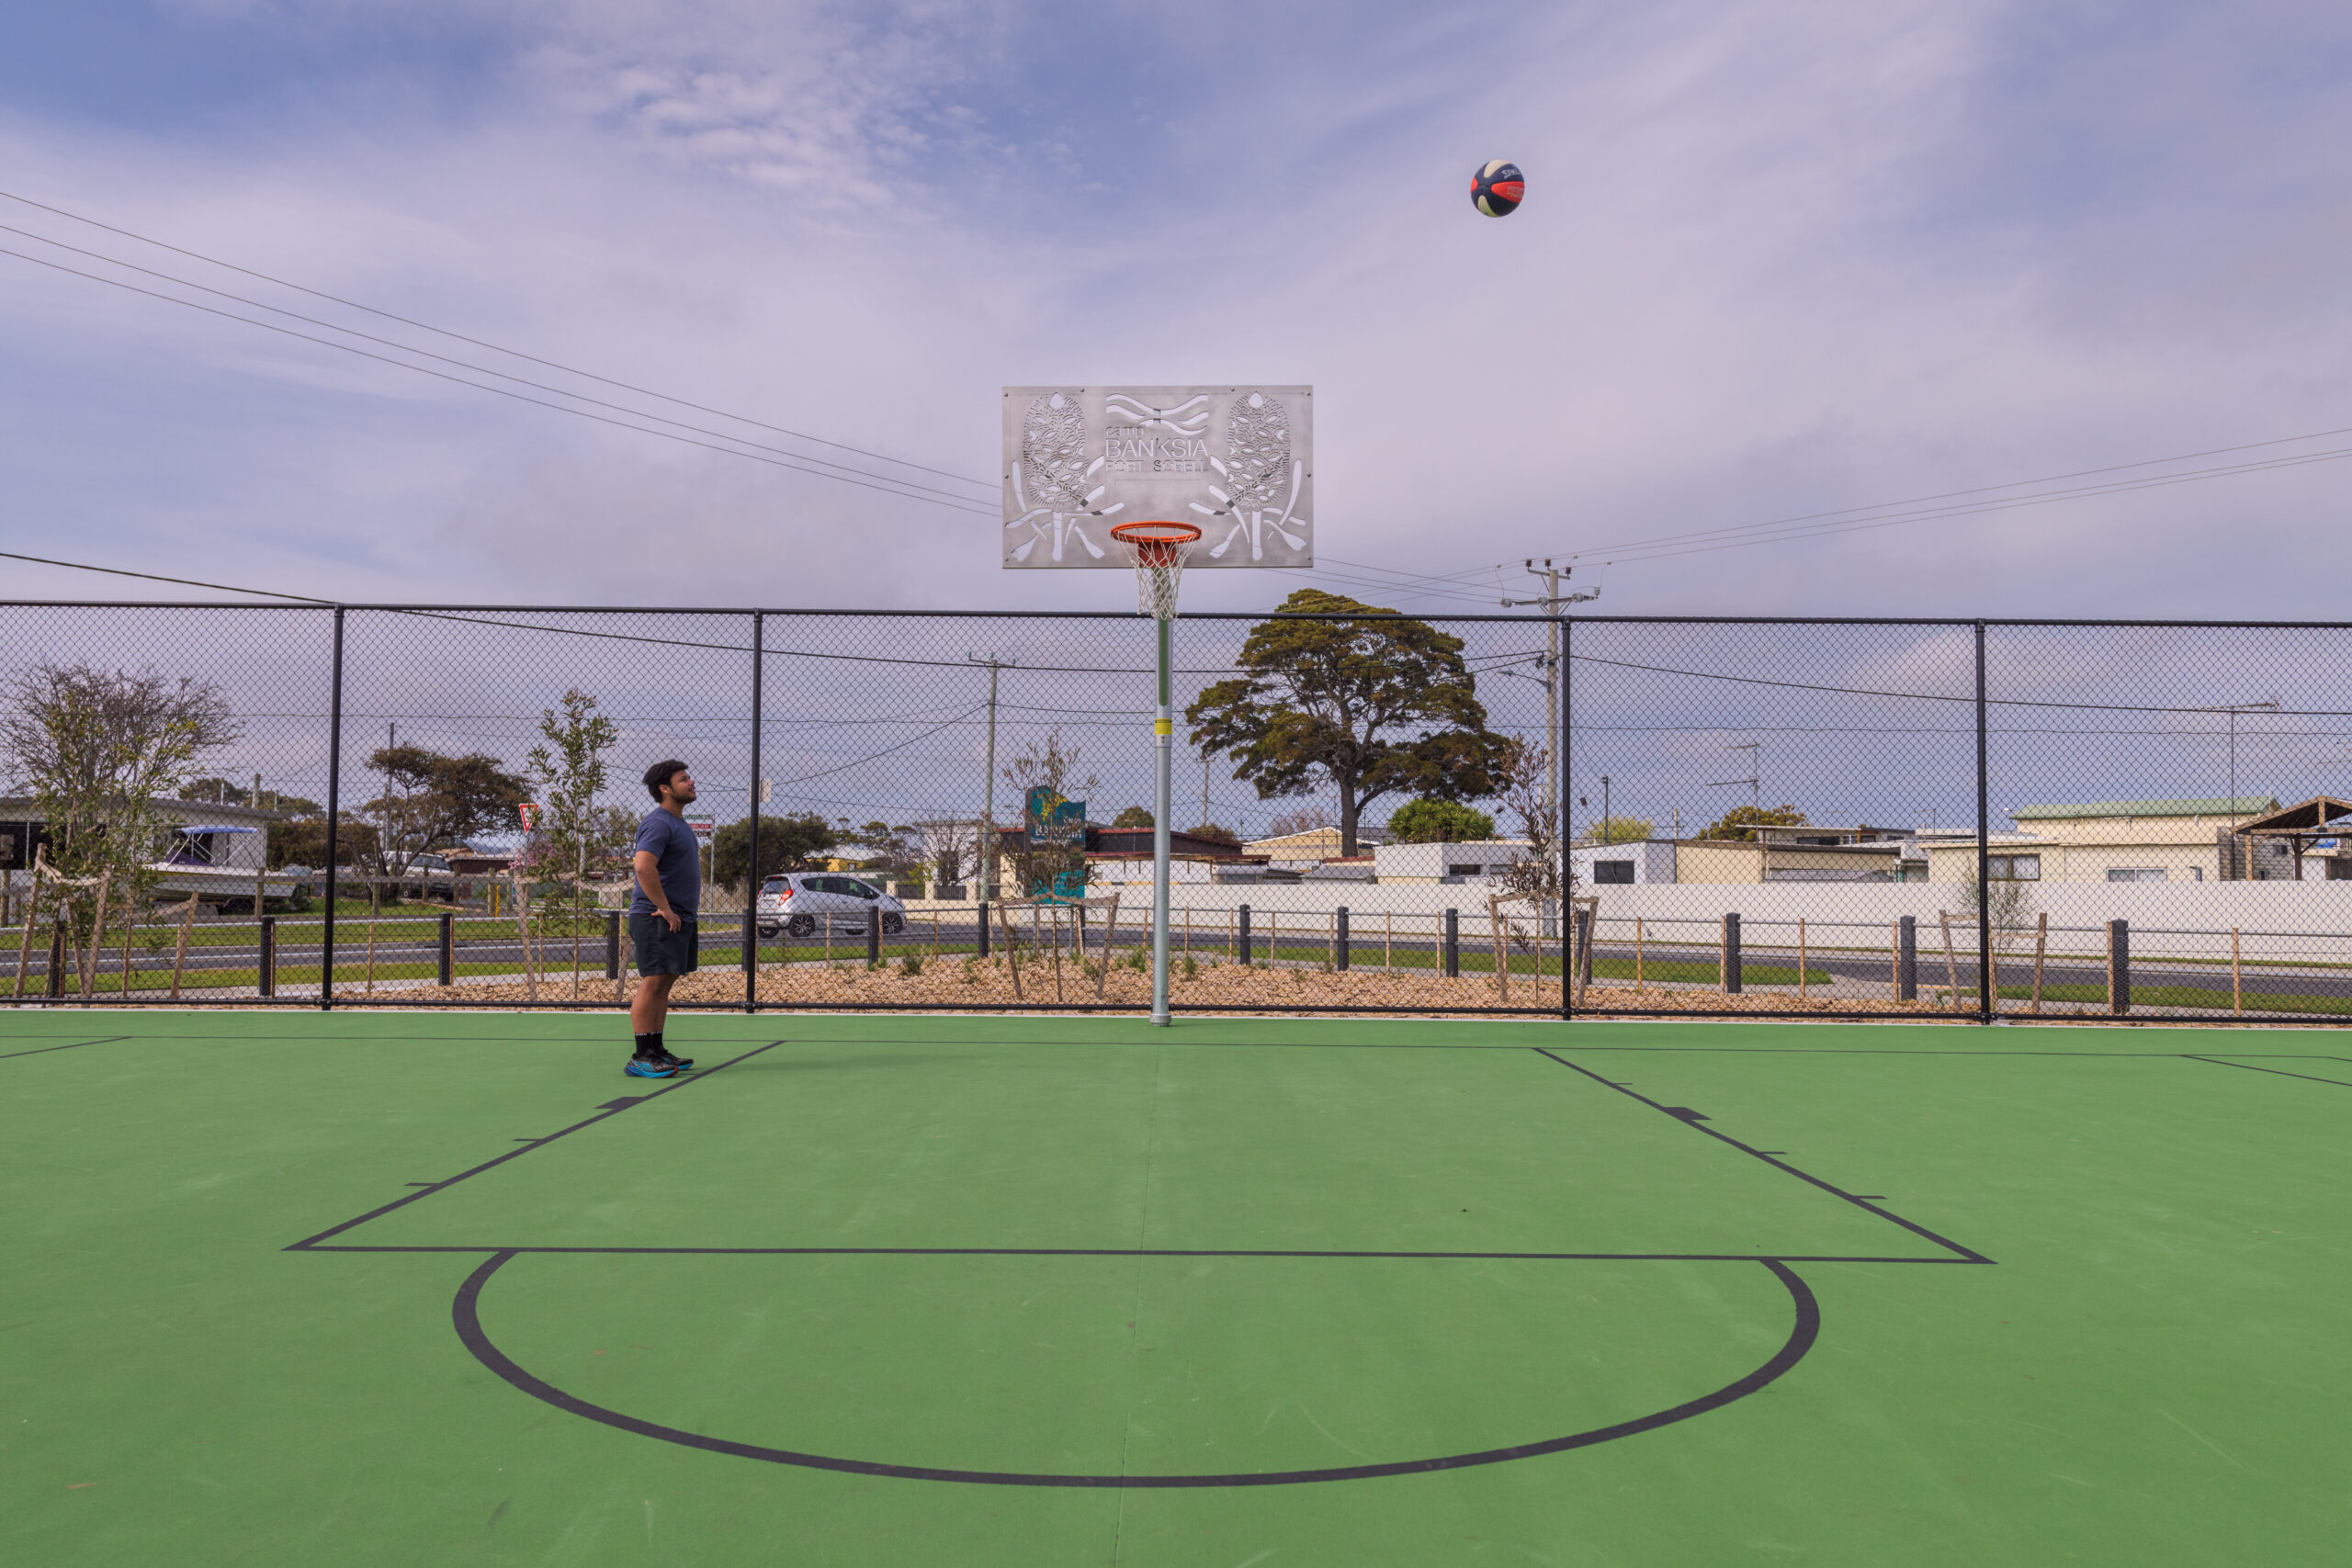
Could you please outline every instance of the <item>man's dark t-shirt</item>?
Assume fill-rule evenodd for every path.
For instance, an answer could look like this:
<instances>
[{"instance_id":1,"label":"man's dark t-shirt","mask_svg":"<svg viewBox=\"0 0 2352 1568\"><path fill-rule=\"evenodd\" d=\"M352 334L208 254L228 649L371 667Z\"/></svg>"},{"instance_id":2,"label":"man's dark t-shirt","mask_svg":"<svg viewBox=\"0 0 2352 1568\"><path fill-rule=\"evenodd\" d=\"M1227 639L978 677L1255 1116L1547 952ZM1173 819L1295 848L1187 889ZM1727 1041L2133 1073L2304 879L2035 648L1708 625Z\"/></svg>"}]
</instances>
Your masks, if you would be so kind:
<instances>
[{"instance_id":1,"label":"man's dark t-shirt","mask_svg":"<svg viewBox=\"0 0 2352 1568\"><path fill-rule=\"evenodd\" d=\"M700 882L698 846L695 837L680 815L656 807L640 821L631 852L650 852L657 857L656 875L673 910L683 919L694 919L697 913ZM656 912L654 905L639 886L629 906L632 914Z\"/></svg>"}]
</instances>

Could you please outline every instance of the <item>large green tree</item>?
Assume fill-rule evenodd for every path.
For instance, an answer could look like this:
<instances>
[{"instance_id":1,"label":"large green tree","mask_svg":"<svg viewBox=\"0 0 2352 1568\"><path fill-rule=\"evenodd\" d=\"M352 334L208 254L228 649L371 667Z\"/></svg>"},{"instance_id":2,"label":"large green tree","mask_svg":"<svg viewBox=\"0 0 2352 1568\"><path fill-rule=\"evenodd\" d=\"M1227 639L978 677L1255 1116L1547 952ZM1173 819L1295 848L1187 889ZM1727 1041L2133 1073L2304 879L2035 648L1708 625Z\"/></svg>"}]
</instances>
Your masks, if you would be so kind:
<instances>
[{"instance_id":1,"label":"large green tree","mask_svg":"<svg viewBox=\"0 0 2352 1568\"><path fill-rule=\"evenodd\" d=\"M838 828L814 813L797 813L782 816L760 815L759 879L783 872L807 869L842 841ZM712 878L720 886L734 887L744 883L749 867L751 826L749 818L719 826L714 836L712 849Z\"/></svg>"},{"instance_id":2,"label":"large green tree","mask_svg":"<svg viewBox=\"0 0 2352 1568\"><path fill-rule=\"evenodd\" d=\"M1492 840L1497 830L1493 817L1456 802L1435 799L1416 799L1393 811L1386 823L1387 840L1397 843L1472 841Z\"/></svg>"},{"instance_id":3,"label":"large green tree","mask_svg":"<svg viewBox=\"0 0 2352 1568\"><path fill-rule=\"evenodd\" d=\"M1261 800L1301 795L1329 785L1338 795L1342 855L1356 854L1359 817L1369 803L1398 792L1455 801L1486 797L1496 793L1506 739L1491 732L1463 656L1464 642L1421 621L1311 588L1292 593L1273 618L1253 626L1239 655L1240 676L1214 684L1185 710L1193 746L1234 760L1233 777L1253 783Z\"/></svg>"},{"instance_id":4,"label":"large green tree","mask_svg":"<svg viewBox=\"0 0 2352 1568\"><path fill-rule=\"evenodd\" d=\"M422 853L489 829L519 826L517 807L528 798L525 780L504 771L498 759L481 753L452 756L412 745L380 748L368 757L367 765L386 776L387 792L364 807L379 828L378 876L397 886Z\"/></svg>"}]
</instances>

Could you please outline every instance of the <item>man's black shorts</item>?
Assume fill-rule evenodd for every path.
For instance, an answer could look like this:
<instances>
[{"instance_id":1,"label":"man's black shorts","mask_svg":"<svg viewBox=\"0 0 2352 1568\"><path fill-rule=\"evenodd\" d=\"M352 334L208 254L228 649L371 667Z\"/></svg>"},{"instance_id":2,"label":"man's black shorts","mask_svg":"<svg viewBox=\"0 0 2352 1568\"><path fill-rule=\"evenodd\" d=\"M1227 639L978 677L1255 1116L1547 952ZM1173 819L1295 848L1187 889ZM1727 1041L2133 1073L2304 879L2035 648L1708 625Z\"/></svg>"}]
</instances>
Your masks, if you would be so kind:
<instances>
[{"instance_id":1,"label":"man's black shorts","mask_svg":"<svg viewBox=\"0 0 2352 1568\"><path fill-rule=\"evenodd\" d=\"M629 916L629 928L637 969L641 976L691 974L698 968L698 929L695 919L686 916L673 933L659 913L632 911Z\"/></svg>"}]
</instances>

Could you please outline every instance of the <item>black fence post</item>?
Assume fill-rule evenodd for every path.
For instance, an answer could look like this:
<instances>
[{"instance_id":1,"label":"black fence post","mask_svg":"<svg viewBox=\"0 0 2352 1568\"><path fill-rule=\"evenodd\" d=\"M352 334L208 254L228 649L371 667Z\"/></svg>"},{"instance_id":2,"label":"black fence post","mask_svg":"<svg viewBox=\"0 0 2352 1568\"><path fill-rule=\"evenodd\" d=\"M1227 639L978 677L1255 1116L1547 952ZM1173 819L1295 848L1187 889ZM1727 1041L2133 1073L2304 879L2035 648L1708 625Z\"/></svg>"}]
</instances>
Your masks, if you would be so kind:
<instances>
[{"instance_id":1,"label":"black fence post","mask_svg":"<svg viewBox=\"0 0 2352 1568\"><path fill-rule=\"evenodd\" d=\"M276 994L276 978L275 975L277 917L263 915L258 917L258 954L257 992L263 998L273 998Z\"/></svg>"},{"instance_id":2,"label":"black fence post","mask_svg":"<svg viewBox=\"0 0 2352 1568\"><path fill-rule=\"evenodd\" d=\"M1571 689L1573 621L1565 616L1556 616L1559 660L1553 672L1557 687L1560 756L1552 760L1556 815L1553 827L1558 840L1559 865L1556 878L1562 918L1557 924L1563 950L1561 1015L1565 1021L1572 1016L1575 987L1569 980L1572 964L1581 964L1585 983L1590 982L1589 928L1577 926L1577 908L1568 902L1576 888L1566 784L1572 773L1573 733ZM1546 605L1556 614L1559 605L1555 603Z\"/></svg>"},{"instance_id":3,"label":"black fence post","mask_svg":"<svg viewBox=\"0 0 2352 1568\"><path fill-rule=\"evenodd\" d=\"M2111 1012L2120 1015L2131 1011L2129 921L2116 919L2109 923L2109 1002Z\"/></svg>"},{"instance_id":4,"label":"black fence post","mask_svg":"<svg viewBox=\"0 0 2352 1568\"><path fill-rule=\"evenodd\" d=\"M1728 913L1723 917L1721 943L1720 971L1722 992L1728 995L1741 995L1743 987L1740 917L1737 913Z\"/></svg>"},{"instance_id":5,"label":"black fence post","mask_svg":"<svg viewBox=\"0 0 2352 1568\"><path fill-rule=\"evenodd\" d=\"M1346 973L1350 965L1350 911L1348 907L1340 906L1336 908L1334 940L1334 966L1336 972Z\"/></svg>"},{"instance_id":6,"label":"black fence post","mask_svg":"<svg viewBox=\"0 0 2352 1568\"><path fill-rule=\"evenodd\" d=\"M1917 921L1915 917L1904 916L1899 919L1895 975L1896 998L1903 1001L1916 1001L1917 995Z\"/></svg>"},{"instance_id":7,"label":"black fence post","mask_svg":"<svg viewBox=\"0 0 2352 1568\"><path fill-rule=\"evenodd\" d=\"M319 1004L323 1011L333 1007L339 839L339 786L345 611L339 604L334 609L331 675L329 773L327 786L323 919Z\"/></svg>"},{"instance_id":8,"label":"black fence post","mask_svg":"<svg viewBox=\"0 0 2352 1568\"><path fill-rule=\"evenodd\" d=\"M1977 972L1980 1023L1993 1022L1996 999L1991 978L1993 970L1989 885L1989 805L1987 700L1985 672L1985 623L1980 620L1974 626L1977 818L1976 870L1979 949Z\"/></svg>"},{"instance_id":9,"label":"black fence post","mask_svg":"<svg viewBox=\"0 0 2352 1568\"><path fill-rule=\"evenodd\" d=\"M455 913L444 910L439 917L437 976L438 984L445 987L453 985L455 965Z\"/></svg>"},{"instance_id":10,"label":"black fence post","mask_svg":"<svg viewBox=\"0 0 2352 1568\"><path fill-rule=\"evenodd\" d=\"M63 995L63 976L65 964L65 931L62 923L52 926L52 939L47 970L46 998L52 999L62 998Z\"/></svg>"},{"instance_id":11,"label":"black fence post","mask_svg":"<svg viewBox=\"0 0 2352 1568\"><path fill-rule=\"evenodd\" d=\"M984 961L990 957L989 932L989 901L984 897L977 901L978 924L977 956Z\"/></svg>"},{"instance_id":12,"label":"black fence post","mask_svg":"<svg viewBox=\"0 0 2352 1568\"><path fill-rule=\"evenodd\" d=\"M881 960L881 937L882 913L877 907L869 907L866 922L866 956L869 965L878 964Z\"/></svg>"},{"instance_id":13,"label":"black fence post","mask_svg":"<svg viewBox=\"0 0 2352 1568\"><path fill-rule=\"evenodd\" d=\"M1249 966L1252 961L1251 912L1250 904L1242 903L1238 908L1238 956L1241 966Z\"/></svg>"},{"instance_id":14,"label":"black fence post","mask_svg":"<svg viewBox=\"0 0 2352 1568\"><path fill-rule=\"evenodd\" d=\"M620 938L622 912L618 910L606 911L605 949L605 978L616 980L621 976L621 942Z\"/></svg>"},{"instance_id":15,"label":"black fence post","mask_svg":"<svg viewBox=\"0 0 2352 1568\"><path fill-rule=\"evenodd\" d=\"M1459 931L1458 908L1450 907L1443 912L1443 964L1445 977L1459 978Z\"/></svg>"},{"instance_id":16,"label":"black fence post","mask_svg":"<svg viewBox=\"0 0 2352 1568\"><path fill-rule=\"evenodd\" d=\"M752 617L752 673L751 697L751 796L746 895L741 955L745 982L744 1010L752 1013L757 1007L757 906L763 877L760 861L760 819L763 808L762 749L764 612L754 612Z\"/></svg>"}]
</instances>

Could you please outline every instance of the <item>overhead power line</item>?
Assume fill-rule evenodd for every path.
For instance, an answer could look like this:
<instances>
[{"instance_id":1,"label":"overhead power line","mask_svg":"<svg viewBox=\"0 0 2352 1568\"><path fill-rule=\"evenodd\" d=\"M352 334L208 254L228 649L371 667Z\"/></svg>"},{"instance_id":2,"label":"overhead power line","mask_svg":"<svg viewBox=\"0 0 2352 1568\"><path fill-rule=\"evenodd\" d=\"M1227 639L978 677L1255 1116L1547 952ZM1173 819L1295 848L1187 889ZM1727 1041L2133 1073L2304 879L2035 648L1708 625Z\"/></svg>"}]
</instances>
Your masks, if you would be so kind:
<instances>
[{"instance_id":1,"label":"overhead power line","mask_svg":"<svg viewBox=\"0 0 2352 1568\"><path fill-rule=\"evenodd\" d=\"M1838 520L1868 521L1864 515L1981 496L1994 499L1979 504L2000 505L1996 492L2234 454L2352 434L2352 426L2160 457L1880 503L1798 515L1753 524L1587 547L1580 555L1623 549L1645 549L1824 522L1835 527ZM2220 466L2179 476L2145 476L2140 480L2115 482L2129 486L2190 478L2222 477L2272 466L2295 466L2301 462L2352 455L2347 450L2320 455L2298 455L2250 464ZM2054 497L2095 493L2107 487L2094 486L2045 493Z\"/></svg>"},{"instance_id":2,"label":"overhead power line","mask_svg":"<svg viewBox=\"0 0 2352 1568\"><path fill-rule=\"evenodd\" d=\"M0 225L0 232L13 233L73 254L277 315L396 350L562 397L713 437L842 471L845 474L873 479L965 503L969 499L931 487L775 446L733 436L726 433L671 419L626 405L586 396L568 389L415 347L399 341L368 333L275 306L96 253L72 246L13 226ZM91 274L75 274L99 281L111 281Z\"/></svg>"},{"instance_id":3,"label":"overhead power line","mask_svg":"<svg viewBox=\"0 0 2352 1568\"><path fill-rule=\"evenodd\" d=\"M170 243L2 189L0 197L303 294L435 334L604 384L822 446L949 479L994 491L999 481L984 480L831 440L631 384L473 337L328 293Z\"/></svg>"},{"instance_id":4,"label":"overhead power line","mask_svg":"<svg viewBox=\"0 0 2352 1568\"><path fill-rule=\"evenodd\" d=\"M906 499L993 517L995 510L896 488L898 481L854 478L741 449L752 444L721 435L718 441L738 441L733 446L705 441L514 391L268 322L1 247L4 255L266 331L291 337L416 373L582 418L775 467L833 479ZM639 413L639 418L658 417Z\"/></svg>"},{"instance_id":5,"label":"overhead power line","mask_svg":"<svg viewBox=\"0 0 2352 1568\"><path fill-rule=\"evenodd\" d=\"M2352 446L2284 455L2245 462L2004 496L1997 492L2039 485L2324 439L2352 434L2352 426L2009 483L1754 524L1588 547L1569 558L1606 554L1610 564L1623 564L1870 530L1924 521L1939 521L2350 459Z\"/></svg>"},{"instance_id":6,"label":"overhead power line","mask_svg":"<svg viewBox=\"0 0 2352 1568\"><path fill-rule=\"evenodd\" d=\"M208 581L96 566L10 552L0 552L0 558L80 570L96 572L222 592L237 592L312 604L331 605L334 602L308 596L216 583Z\"/></svg>"}]
</instances>

